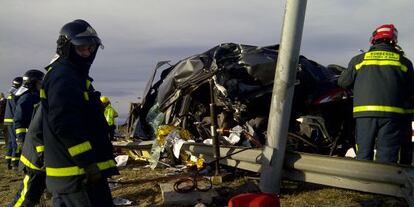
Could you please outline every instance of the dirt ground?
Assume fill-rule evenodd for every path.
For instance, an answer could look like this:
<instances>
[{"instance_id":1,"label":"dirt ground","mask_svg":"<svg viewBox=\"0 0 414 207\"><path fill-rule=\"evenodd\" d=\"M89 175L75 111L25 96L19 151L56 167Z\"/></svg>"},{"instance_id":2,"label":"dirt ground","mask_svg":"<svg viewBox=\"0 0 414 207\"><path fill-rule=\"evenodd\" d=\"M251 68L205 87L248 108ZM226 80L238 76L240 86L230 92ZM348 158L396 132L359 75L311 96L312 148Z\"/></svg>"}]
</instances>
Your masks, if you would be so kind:
<instances>
[{"instance_id":1,"label":"dirt ground","mask_svg":"<svg viewBox=\"0 0 414 207\"><path fill-rule=\"evenodd\" d=\"M280 198L282 206L291 207L299 207L316 206L320 207L327 206L365 207L396 206L408 206L403 199L364 193L353 191L327 187L319 185L294 182L292 181L283 181L282 190ZM125 198L133 202L130 206L144 207L149 206L163 206L160 187L157 184L163 180L156 180L171 172L167 169L157 169L153 171L147 167L148 163L144 161L135 161L130 159L126 167L122 168L119 176L114 176L112 180L127 183L129 184L118 184L112 188L113 197ZM208 206L225 206L228 200L228 197L234 194L253 190L252 186L257 182L257 177L246 172L238 171L227 169L230 174L223 184L214 187L221 197L214 199L215 203ZM7 170L3 163L0 167L0 206L6 206L13 198L21 183L22 174L12 170ZM1 144L0 149L1 155L4 155L5 147ZM42 206L49 206L50 201L46 201Z\"/></svg>"}]
</instances>

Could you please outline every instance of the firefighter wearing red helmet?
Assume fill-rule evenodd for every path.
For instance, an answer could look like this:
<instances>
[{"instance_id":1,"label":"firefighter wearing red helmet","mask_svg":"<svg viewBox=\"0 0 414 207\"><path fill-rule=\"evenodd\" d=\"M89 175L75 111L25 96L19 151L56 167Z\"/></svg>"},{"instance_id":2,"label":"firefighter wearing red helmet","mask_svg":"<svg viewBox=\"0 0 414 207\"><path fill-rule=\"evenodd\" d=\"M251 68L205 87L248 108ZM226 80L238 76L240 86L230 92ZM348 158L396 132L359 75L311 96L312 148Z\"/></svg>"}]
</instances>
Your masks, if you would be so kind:
<instances>
[{"instance_id":1,"label":"firefighter wearing red helmet","mask_svg":"<svg viewBox=\"0 0 414 207\"><path fill-rule=\"evenodd\" d=\"M348 65L348 69L342 73L338 81L338 85L345 88L353 88L354 95L353 106L353 115L356 121L356 129L357 159L364 160L374 160L374 146L376 146L376 154L375 161L389 163L397 163L399 155L400 148L404 140L411 138L411 122L410 117L413 111L409 101L414 94L414 74L412 62L407 58L404 55L397 45L398 32L393 24L385 24L375 29L370 39L371 46L369 50L352 58ZM411 157L402 157L401 164L411 164Z\"/></svg>"},{"instance_id":2,"label":"firefighter wearing red helmet","mask_svg":"<svg viewBox=\"0 0 414 207\"><path fill-rule=\"evenodd\" d=\"M370 43L373 45L379 43L380 40L390 42L394 47L398 42L398 32L394 25L392 24L386 24L378 27L373 33L370 39Z\"/></svg>"}]
</instances>

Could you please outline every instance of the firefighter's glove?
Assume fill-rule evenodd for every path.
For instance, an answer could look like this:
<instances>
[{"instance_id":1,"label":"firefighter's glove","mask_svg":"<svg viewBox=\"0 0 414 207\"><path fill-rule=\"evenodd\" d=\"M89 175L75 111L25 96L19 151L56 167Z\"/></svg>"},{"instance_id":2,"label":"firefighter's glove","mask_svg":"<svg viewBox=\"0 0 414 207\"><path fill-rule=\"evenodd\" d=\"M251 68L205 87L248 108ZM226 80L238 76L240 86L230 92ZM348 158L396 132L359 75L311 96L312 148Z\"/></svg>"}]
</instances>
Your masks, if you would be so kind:
<instances>
[{"instance_id":1,"label":"firefighter's glove","mask_svg":"<svg viewBox=\"0 0 414 207\"><path fill-rule=\"evenodd\" d=\"M21 139L17 138L16 141L17 147L17 151L20 152L22 151L23 146L24 142L23 139Z\"/></svg>"},{"instance_id":2,"label":"firefighter's glove","mask_svg":"<svg viewBox=\"0 0 414 207\"><path fill-rule=\"evenodd\" d=\"M84 168L86 176L86 183L89 184L95 184L99 182L102 178L102 176L98 167L96 164L97 163L93 163Z\"/></svg>"},{"instance_id":3,"label":"firefighter's glove","mask_svg":"<svg viewBox=\"0 0 414 207\"><path fill-rule=\"evenodd\" d=\"M37 152L38 158L38 159L36 163L38 166L41 166L41 169L45 169L44 160L44 152L39 152L38 154Z\"/></svg>"}]
</instances>

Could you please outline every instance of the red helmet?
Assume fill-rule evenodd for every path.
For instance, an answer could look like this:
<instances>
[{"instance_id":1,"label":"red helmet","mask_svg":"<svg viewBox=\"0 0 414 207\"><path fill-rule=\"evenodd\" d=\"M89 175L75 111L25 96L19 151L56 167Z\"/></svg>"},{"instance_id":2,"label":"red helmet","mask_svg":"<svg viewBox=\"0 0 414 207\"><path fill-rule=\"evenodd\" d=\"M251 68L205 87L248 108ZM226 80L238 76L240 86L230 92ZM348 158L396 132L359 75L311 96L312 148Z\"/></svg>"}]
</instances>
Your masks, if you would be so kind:
<instances>
[{"instance_id":1,"label":"red helmet","mask_svg":"<svg viewBox=\"0 0 414 207\"><path fill-rule=\"evenodd\" d=\"M393 43L397 43L397 39L398 33L397 29L395 28L393 24L384 24L386 25L382 25L377 28L376 29L372 34L371 38L370 39L371 44L373 44L378 40L382 39L386 39L392 41Z\"/></svg>"}]
</instances>

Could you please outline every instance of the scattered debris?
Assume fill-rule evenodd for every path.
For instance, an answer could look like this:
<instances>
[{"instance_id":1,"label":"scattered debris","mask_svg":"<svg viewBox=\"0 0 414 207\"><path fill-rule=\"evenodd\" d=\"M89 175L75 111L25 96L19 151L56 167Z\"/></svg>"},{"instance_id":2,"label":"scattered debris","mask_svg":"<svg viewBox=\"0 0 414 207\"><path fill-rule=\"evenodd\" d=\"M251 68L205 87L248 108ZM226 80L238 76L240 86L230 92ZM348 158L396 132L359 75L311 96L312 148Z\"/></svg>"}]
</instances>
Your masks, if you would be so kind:
<instances>
[{"instance_id":1,"label":"scattered debris","mask_svg":"<svg viewBox=\"0 0 414 207\"><path fill-rule=\"evenodd\" d=\"M120 206L131 205L132 203L133 202L127 199L116 197L114 199L113 197L113 202L115 206Z\"/></svg>"},{"instance_id":2,"label":"scattered debris","mask_svg":"<svg viewBox=\"0 0 414 207\"><path fill-rule=\"evenodd\" d=\"M128 164L127 163L129 156L127 155L119 155L115 157L116 165L118 167L124 167Z\"/></svg>"},{"instance_id":3,"label":"scattered debris","mask_svg":"<svg viewBox=\"0 0 414 207\"><path fill-rule=\"evenodd\" d=\"M171 181L173 182L164 183L160 183L159 185L161 189L161 193L163 198L163 204L166 206L173 205L186 206L190 206L195 204L196 203L211 204L212 202L212 198L218 196L217 192L213 189L203 192L196 189L187 191L185 193L181 193L174 190L174 186L176 182L177 181Z\"/></svg>"},{"instance_id":4,"label":"scattered debris","mask_svg":"<svg viewBox=\"0 0 414 207\"><path fill-rule=\"evenodd\" d=\"M199 199L198 201L197 199L197 203L193 206L196 207L207 207L207 205L203 203L201 199Z\"/></svg>"}]
</instances>

